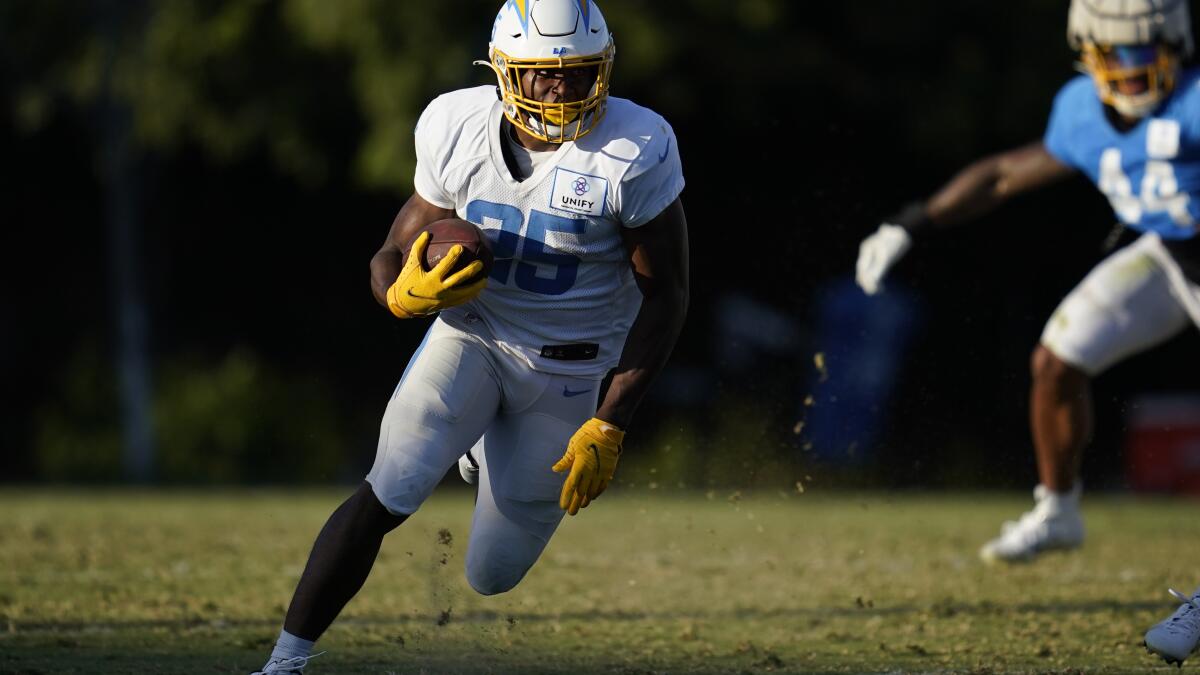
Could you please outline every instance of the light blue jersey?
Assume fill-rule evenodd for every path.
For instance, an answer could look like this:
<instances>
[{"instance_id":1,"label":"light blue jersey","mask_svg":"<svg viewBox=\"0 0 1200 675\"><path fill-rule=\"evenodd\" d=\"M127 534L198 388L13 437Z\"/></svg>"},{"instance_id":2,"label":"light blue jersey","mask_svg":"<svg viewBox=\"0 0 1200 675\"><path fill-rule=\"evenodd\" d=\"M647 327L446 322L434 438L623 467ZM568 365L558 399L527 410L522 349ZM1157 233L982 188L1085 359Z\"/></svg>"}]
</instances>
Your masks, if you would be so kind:
<instances>
[{"instance_id":1,"label":"light blue jersey","mask_svg":"<svg viewBox=\"0 0 1200 675\"><path fill-rule=\"evenodd\" d=\"M1115 129L1109 120L1090 77L1082 75L1071 80L1057 94L1044 140L1046 149L1060 161L1085 173L1109 199L1118 218L1128 227L1144 232L1154 232L1166 240L1181 240L1195 237L1200 216L1200 69L1189 69L1182 73L1172 94L1158 110L1124 133Z\"/></svg>"}]
</instances>

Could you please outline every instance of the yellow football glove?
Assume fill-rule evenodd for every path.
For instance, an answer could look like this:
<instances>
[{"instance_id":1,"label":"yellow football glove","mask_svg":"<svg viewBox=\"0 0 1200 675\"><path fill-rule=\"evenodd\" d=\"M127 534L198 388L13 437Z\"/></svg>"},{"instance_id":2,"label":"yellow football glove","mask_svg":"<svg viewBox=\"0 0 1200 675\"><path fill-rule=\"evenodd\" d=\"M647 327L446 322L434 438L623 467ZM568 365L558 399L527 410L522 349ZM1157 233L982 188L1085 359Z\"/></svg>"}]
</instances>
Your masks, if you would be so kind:
<instances>
[{"instance_id":1,"label":"yellow football glove","mask_svg":"<svg viewBox=\"0 0 1200 675\"><path fill-rule=\"evenodd\" d=\"M427 273L420 264L431 235L427 232L422 232L413 243L404 265L396 280L386 293L389 310L399 318L431 315L443 309L467 302L479 294L486 285L486 277L464 286L457 285L482 271L483 262L476 260L457 272L449 274L463 252L462 245L456 245Z\"/></svg>"},{"instance_id":2,"label":"yellow football glove","mask_svg":"<svg viewBox=\"0 0 1200 675\"><path fill-rule=\"evenodd\" d=\"M555 473L570 471L564 483L560 499L560 507L573 516L604 492L613 478L622 447L624 432L614 425L593 417L582 425L569 440L565 454L552 468Z\"/></svg>"}]
</instances>

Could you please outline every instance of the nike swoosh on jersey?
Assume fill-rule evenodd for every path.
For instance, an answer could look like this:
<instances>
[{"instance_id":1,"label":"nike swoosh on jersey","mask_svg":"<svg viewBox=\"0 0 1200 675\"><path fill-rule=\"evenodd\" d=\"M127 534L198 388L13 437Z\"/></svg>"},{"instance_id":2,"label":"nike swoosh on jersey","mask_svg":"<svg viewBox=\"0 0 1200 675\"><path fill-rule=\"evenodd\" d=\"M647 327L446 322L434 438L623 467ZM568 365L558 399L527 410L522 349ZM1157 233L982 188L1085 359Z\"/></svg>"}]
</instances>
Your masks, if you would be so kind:
<instances>
[{"instance_id":1,"label":"nike swoosh on jersey","mask_svg":"<svg viewBox=\"0 0 1200 675\"><path fill-rule=\"evenodd\" d=\"M563 393L563 397L572 397L581 395L592 391L591 389L576 391L571 391L568 387L564 386Z\"/></svg>"},{"instance_id":2,"label":"nike swoosh on jersey","mask_svg":"<svg viewBox=\"0 0 1200 675\"><path fill-rule=\"evenodd\" d=\"M672 139L668 138L668 142L666 147L664 151L658 158L659 164L663 163L666 159L669 153L670 148L671 140Z\"/></svg>"}]
</instances>

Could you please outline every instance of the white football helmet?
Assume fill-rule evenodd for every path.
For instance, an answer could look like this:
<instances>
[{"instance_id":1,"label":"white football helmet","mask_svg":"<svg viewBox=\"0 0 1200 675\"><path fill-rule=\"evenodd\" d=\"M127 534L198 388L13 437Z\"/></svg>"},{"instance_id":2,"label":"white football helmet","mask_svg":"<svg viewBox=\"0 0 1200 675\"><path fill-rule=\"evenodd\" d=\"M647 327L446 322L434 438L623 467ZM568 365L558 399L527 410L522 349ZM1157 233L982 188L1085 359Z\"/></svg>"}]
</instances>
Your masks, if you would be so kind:
<instances>
[{"instance_id":1,"label":"white football helmet","mask_svg":"<svg viewBox=\"0 0 1200 675\"><path fill-rule=\"evenodd\" d=\"M1068 40L1072 47L1080 51L1084 69L1092 76L1101 100L1124 116L1138 118L1148 115L1169 95L1174 86L1181 59L1191 55L1193 46L1188 0L1071 0L1068 22Z\"/></svg>"},{"instance_id":2,"label":"white football helmet","mask_svg":"<svg viewBox=\"0 0 1200 675\"><path fill-rule=\"evenodd\" d=\"M615 47L603 16L593 0L508 0L501 8L495 22L489 47L489 60L474 63L489 66L496 74L505 115L512 123L540 140L559 143L578 139L593 130L605 113ZM594 68L595 80L583 100L546 103L527 97L522 89L522 76L530 70Z\"/></svg>"}]
</instances>

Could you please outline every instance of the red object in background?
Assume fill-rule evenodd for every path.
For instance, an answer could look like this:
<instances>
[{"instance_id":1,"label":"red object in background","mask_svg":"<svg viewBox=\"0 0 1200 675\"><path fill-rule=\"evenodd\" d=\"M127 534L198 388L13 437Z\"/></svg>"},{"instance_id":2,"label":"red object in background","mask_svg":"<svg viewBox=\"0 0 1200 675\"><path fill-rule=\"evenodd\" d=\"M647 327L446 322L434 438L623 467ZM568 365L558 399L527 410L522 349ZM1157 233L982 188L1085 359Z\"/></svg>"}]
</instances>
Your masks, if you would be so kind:
<instances>
[{"instance_id":1,"label":"red object in background","mask_svg":"<svg viewBox=\"0 0 1200 675\"><path fill-rule=\"evenodd\" d=\"M1152 396L1135 399L1127 415L1128 420L1125 447L1126 473L1130 485L1135 491L1180 492L1200 495L1200 396Z\"/></svg>"}]
</instances>

